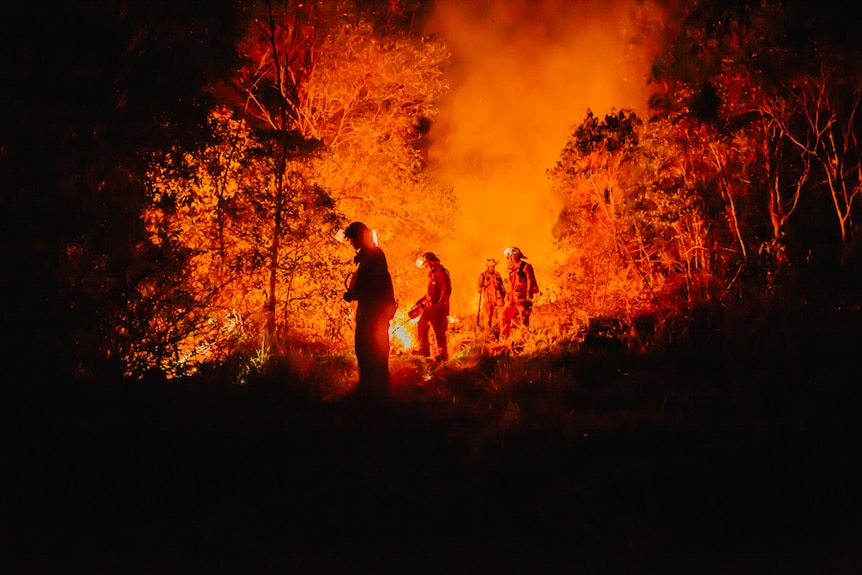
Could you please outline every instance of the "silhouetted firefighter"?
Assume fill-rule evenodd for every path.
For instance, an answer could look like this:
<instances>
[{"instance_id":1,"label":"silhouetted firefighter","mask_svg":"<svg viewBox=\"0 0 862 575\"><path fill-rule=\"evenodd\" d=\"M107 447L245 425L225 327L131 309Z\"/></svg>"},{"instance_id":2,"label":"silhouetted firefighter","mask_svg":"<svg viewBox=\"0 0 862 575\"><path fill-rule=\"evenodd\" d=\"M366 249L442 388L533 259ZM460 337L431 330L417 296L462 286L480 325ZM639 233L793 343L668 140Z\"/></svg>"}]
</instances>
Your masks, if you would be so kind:
<instances>
[{"instance_id":1,"label":"silhouetted firefighter","mask_svg":"<svg viewBox=\"0 0 862 575\"><path fill-rule=\"evenodd\" d=\"M418 353L430 358L430 345L429 330L433 328L438 351L435 359L439 361L448 361L447 335L450 300L452 289L450 275L447 269L443 267L438 257L433 252L426 252L417 262L417 267L428 267L428 283L425 296L417 302L417 306L421 306L421 314L417 325L419 346Z\"/></svg>"},{"instance_id":2,"label":"silhouetted firefighter","mask_svg":"<svg viewBox=\"0 0 862 575\"><path fill-rule=\"evenodd\" d=\"M363 222L353 222L344 230L344 236L356 250L354 261L358 267L348 278L344 297L345 301L357 301L354 344L359 370L359 382L354 396L362 398L385 398L388 392L389 376L389 324L395 313L397 304L385 254L375 243L372 232Z\"/></svg>"},{"instance_id":3,"label":"silhouetted firefighter","mask_svg":"<svg viewBox=\"0 0 862 575\"><path fill-rule=\"evenodd\" d=\"M539 291L534 271L533 266L525 261L526 257L517 246L505 249L504 254L508 260L508 275L506 286L505 306L502 315L502 327L501 336L504 338L508 337L513 327L529 327L534 295Z\"/></svg>"},{"instance_id":4,"label":"silhouetted firefighter","mask_svg":"<svg viewBox=\"0 0 862 575\"><path fill-rule=\"evenodd\" d=\"M477 315L477 325L481 330L486 330L497 338L500 332L500 311L504 303L505 293L502 276L496 270L497 260L489 257L486 261L486 269L480 274L477 284L479 296L479 303Z\"/></svg>"}]
</instances>

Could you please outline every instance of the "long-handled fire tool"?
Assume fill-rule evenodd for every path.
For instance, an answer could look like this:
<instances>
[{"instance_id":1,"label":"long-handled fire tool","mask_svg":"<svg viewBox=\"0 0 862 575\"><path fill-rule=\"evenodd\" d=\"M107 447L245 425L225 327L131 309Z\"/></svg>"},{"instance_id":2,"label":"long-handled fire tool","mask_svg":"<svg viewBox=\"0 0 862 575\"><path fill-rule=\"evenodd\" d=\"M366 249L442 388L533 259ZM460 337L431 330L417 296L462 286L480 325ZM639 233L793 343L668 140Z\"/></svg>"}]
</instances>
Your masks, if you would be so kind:
<instances>
[{"instance_id":1,"label":"long-handled fire tool","mask_svg":"<svg viewBox=\"0 0 862 575\"><path fill-rule=\"evenodd\" d=\"M418 318L421 314L425 306L426 296L422 296L410 309L407 315L407 319L405 320L394 329L393 332L397 332L402 328L408 323L414 319Z\"/></svg>"}]
</instances>

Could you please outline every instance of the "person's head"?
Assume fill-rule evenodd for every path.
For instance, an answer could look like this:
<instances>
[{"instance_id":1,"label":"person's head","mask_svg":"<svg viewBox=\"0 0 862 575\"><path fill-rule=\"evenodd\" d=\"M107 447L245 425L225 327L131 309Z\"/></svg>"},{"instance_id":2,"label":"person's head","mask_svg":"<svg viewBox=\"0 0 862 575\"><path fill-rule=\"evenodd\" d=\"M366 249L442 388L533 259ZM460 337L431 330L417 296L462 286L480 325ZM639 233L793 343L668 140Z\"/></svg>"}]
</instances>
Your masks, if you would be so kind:
<instances>
[{"instance_id":1,"label":"person's head","mask_svg":"<svg viewBox=\"0 0 862 575\"><path fill-rule=\"evenodd\" d=\"M363 247L370 247L374 245L373 236L371 230L363 223L358 221L350 223L344 231L344 236L351 244L355 249L359 249Z\"/></svg>"},{"instance_id":2,"label":"person's head","mask_svg":"<svg viewBox=\"0 0 862 575\"><path fill-rule=\"evenodd\" d=\"M497 260L492 258L488 258L486 261L487 270L490 271L494 270L497 264Z\"/></svg>"},{"instance_id":3,"label":"person's head","mask_svg":"<svg viewBox=\"0 0 862 575\"><path fill-rule=\"evenodd\" d=\"M421 268L426 266L432 269L435 265L439 265L440 260L437 255L432 252L425 252L417 261L417 267Z\"/></svg>"},{"instance_id":4,"label":"person's head","mask_svg":"<svg viewBox=\"0 0 862 575\"><path fill-rule=\"evenodd\" d=\"M526 259L526 257L521 251L518 247L509 247L504 250L504 254L507 259L511 262L517 262L522 259Z\"/></svg>"}]
</instances>

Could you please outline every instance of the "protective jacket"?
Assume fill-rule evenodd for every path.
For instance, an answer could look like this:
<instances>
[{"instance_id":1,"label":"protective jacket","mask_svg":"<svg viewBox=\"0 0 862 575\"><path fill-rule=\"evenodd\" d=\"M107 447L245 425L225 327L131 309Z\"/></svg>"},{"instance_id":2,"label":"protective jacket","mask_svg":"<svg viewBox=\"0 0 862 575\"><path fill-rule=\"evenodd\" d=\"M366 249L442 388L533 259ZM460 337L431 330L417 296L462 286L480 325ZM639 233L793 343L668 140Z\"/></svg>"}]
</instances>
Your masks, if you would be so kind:
<instances>
[{"instance_id":1,"label":"protective jacket","mask_svg":"<svg viewBox=\"0 0 862 575\"><path fill-rule=\"evenodd\" d=\"M428 282L426 294L426 306L433 307L436 312L442 315L448 316L452 289L451 278L448 270L440 264L430 266L428 274Z\"/></svg>"},{"instance_id":2,"label":"protective jacket","mask_svg":"<svg viewBox=\"0 0 862 575\"><path fill-rule=\"evenodd\" d=\"M429 266L427 291L424 297L425 302L417 325L419 353L425 356L430 356L431 349L429 333L433 328L438 351L438 358L442 360L448 360L447 328L452 288L451 280L448 270L437 262Z\"/></svg>"},{"instance_id":3,"label":"protective jacket","mask_svg":"<svg viewBox=\"0 0 862 575\"><path fill-rule=\"evenodd\" d=\"M509 267L509 274L507 279L506 300L510 303L517 303L532 299L539 290L532 265L524 260L520 260Z\"/></svg>"},{"instance_id":4,"label":"protective jacket","mask_svg":"<svg viewBox=\"0 0 862 575\"><path fill-rule=\"evenodd\" d=\"M502 276L495 270L486 270L479 276L478 283L478 290L481 295L481 300L483 304L487 304L502 305L505 294L505 291Z\"/></svg>"}]
</instances>

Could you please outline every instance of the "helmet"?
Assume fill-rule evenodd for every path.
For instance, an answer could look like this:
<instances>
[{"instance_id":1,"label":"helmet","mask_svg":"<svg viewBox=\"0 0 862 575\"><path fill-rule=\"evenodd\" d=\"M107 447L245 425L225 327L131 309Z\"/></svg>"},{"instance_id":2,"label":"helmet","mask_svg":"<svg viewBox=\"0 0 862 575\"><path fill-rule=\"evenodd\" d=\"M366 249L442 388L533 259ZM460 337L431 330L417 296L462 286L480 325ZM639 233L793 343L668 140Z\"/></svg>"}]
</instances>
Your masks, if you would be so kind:
<instances>
[{"instance_id":1,"label":"helmet","mask_svg":"<svg viewBox=\"0 0 862 575\"><path fill-rule=\"evenodd\" d=\"M518 247L509 247L504 250L504 256L508 258L509 257L518 257L523 259L527 259L527 256L524 255Z\"/></svg>"},{"instance_id":2,"label":"helmet","mask_svg":"<svg viewBox=\"0 0 862 575\"><path fill-rule=\"evenodd\" d=\"M425 252L421 257L416 260L416 266L419 268L423 267L426 262L430 261L435 261L439 262L439 258L432 252Z\"/></svg>"},{"instance_id":3,"label":"helmet","mask_svg":"<svg viewBox=\"0 0 862 575\"><path fill-rule=\"evenodd\" d=\"M344 231L344 237L355 240L359 240L364 234L368 232L368 227L363 223L358 221L350 223Z\"/></svg>"}]
</instances>

